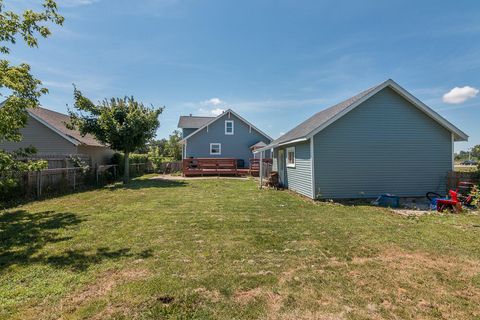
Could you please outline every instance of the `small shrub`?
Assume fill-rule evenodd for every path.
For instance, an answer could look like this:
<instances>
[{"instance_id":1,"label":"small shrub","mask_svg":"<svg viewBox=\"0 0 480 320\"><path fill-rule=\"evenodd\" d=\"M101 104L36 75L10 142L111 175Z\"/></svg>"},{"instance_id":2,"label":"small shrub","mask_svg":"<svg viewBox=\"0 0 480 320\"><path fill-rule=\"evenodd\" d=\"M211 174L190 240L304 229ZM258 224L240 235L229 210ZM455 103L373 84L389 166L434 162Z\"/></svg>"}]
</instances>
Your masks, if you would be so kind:
<instances>
[{"instance_id":1,"label":"small shrub","mask_svg":"<svg viewBox=\"0 0 480 320\"><path fill-rule=\"evenodd\" d=\"M472 189L470 193L473 198L472 204L478 207L480 203L480 186L476 185L472 188Z\"/></svg>"},{"instance_id":2,"label":"small shrub","mask_svg":"<svg viewBox=\"0 0 480 320\"><path fill-rule=\"evenodd\" d=\"M122 153L116 153L112 156L111 161L111 163L118 166L118 171L119 175L123 175L124 173L124 154ZM136 164L145 163L149 162L148 154L141 154L132 153L129 157L129 163L132 164ZM131 172L135 173L134 169L131 168Z\"/></svg>"},{"instance_id":3,"label":"small shrub","mask_svg":"<svg viewBox=\"0 0 480 320\"><path fill-rule=\"evenodd\" d=\"M157 173L161 170L161 165L163 161L162 155L162 151L160 147L156 146L157 147L152 147L148 153L148 157L152 165L154 172L158 172Z\"/></svg>"}]
</instances>

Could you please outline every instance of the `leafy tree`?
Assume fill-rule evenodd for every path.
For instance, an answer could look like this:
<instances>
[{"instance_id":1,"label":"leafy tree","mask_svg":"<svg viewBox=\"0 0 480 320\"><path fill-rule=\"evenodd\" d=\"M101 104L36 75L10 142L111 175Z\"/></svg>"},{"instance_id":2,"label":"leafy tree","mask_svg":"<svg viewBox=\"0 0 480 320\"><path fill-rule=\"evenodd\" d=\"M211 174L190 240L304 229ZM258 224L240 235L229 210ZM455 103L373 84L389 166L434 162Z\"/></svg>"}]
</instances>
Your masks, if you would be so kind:
<instances>
[{"instance_id":1,"label":"leafy tree","mask_svg":"<svg viewBox=\"0 0 480 320\"><path fill-rule=\"evenodd\" d=\"M480 145L475 145L477 146L472 147L471 152L471 156L475 158L480 159Z\"/></svg>"},{"instance_id":2,"label":"leafy tree","mask_svg":"<svg viewBox=\"0 0 480 320\"><path fill-rule=\"evenodd\" d=\"M88 98L84 97L80 91L75 88L74 92L75 108L80 112L69 111L71 119L70 128L74 129L78 128L82 135L91 134L101 142L108 145L113 149L123 152L125 165L124 180L126 184L129 180L129 154L142 147L150 140L154 137L156 130L160 124L158 118L164 108L145 107L142 103L138 102L132 97L116 98L106 99L102 101L97 105L91 102Z\"/></svg>"},{"instance_id":3,"label":"leafy tree","mask_svg":"<svg viewBox=\"0 0 480 320\"><path fill-rule=\"evenodd\" d=\"M152 165L155 172L159 172L161 165L163 161L163 156L162 149L158 146L152 146L149 151L148 154L148 158Z\"/></svg>"},{"instance_id":4,"label":"leafy tree","mask_svg":"<svg viewBox=\"0 0 480 320\"><path fill-rule=\"evenodd\" d=\"M174 160L181 160L182 158L182 146L180 142L182 138L181 132L179 130L175 130L169 137L169 138L165 147L165 153L166 155Z\"/></svg>"},{"instance_id":5,"label":"leafy tree","mask_svg":"<svg viewBox=\"0 0 480 320\"><path fill-rule=\"evenodd\" d=\"M27 109L37 107L39 103L40 96L47 93L47 89L42 87L41 81L34 77L28 64L11 65L5 57L11 53L11 46L17 43L20 38L30 47L38 47L38 37L47 38L51 33L46 24L51 23L62 25L65 18L58 14L56 2L52 0L45 0L41 11L26 10L20 14L10 10L6 11L4 1L0 0L0 53L3 57L0 61L0 99L5 100L0 106L0 141L21 141L20 129L26 125L28 116ZM21 154L25 155L34 152L34 148L11 153L0 150L0 171L3 175L12 170L32 170L44 166L44 162L39 162L38 166L33 163L23 163L18 159ZM0 189L12 183L12 179L1 179Z\"/></svg>"}]
</instances>

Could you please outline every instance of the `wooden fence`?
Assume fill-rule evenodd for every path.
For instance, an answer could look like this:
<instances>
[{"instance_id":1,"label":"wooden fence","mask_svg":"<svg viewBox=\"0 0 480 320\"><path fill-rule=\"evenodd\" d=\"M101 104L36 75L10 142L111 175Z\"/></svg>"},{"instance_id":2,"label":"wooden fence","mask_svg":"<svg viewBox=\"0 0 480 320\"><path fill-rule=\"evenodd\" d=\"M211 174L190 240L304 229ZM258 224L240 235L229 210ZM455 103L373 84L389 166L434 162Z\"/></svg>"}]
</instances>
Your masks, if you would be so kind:
<instances>
[{"instance_id":1,"label":"wooden fence","mask_svg":"<svg viewBox=\"0 0 480 320\"><path fill-rule=\"evenodd\" d=\"M77 159L90 166L92 165L91 159L88 155L80 154L71 155L69 154L59 154L55 155L43 154L33 154L25 158L21 158L18 160L42 160L47 161L48 165L48 169L52 169L72 167L76 166L72 159L73 157Z\"/></svg>"},{"instance_id":2,"label":"wooden fence","mask_svg":"<svg viewBox=\"0 0 480 320\"><path fill-rule=\"evenodd\" d=\"M457 189L458 185L458 183L462 181L471 182L476 184L480 184L480 173L478 172L466 172L452 171L448 173L447 178L447 190L449 189L453 189L453 190Z\"/></svg>"}]
</instances>

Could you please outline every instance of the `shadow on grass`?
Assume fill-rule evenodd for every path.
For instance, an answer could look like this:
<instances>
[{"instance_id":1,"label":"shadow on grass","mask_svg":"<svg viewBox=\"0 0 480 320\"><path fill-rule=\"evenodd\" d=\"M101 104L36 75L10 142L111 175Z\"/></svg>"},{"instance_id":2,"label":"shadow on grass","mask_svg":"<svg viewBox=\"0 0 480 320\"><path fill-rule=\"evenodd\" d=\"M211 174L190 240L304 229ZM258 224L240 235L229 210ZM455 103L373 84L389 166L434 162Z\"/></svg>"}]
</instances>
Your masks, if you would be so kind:
<instances>
[{"instance_id":1,"label":"shadow on grass","mask_svg":"<svg viewBox=\"0 0 480 320\"><path fill-rule=\"evenodd\" d=\"M184 187L188 184L185 181L177 180L150 179L133 179L127 184L116 184L107 188L112 191L118 189L125 189L136 190L148 188L167 188Z\"/></svg>"},{"instance_id":2,"label":"shadow on grass","mask_svg":"<svg viewBox=\"0 0 480 320\"><path fill-rule=\"evenodd\" d=\"M129 248L114 250L104 247L97 248L94 252L82 250L68 250L58 254L39 254L40 250L49 244L53 244L73 239L71 236L62 236L61 232L69 228L82 223L83 219L72 213L60 213L52 211L47 211L35 213L31 213L24 210L17 210L0 215L0 273L9 266L14 265L24 265L39 264L50 265L59 268L69 268L75 270L84 270L93 264L97 264L108 259L117 259L123 257L130 257L145 258L152 255L152 251L148 249L138 253L131 253Z\"/></svg>"}]
</instances>

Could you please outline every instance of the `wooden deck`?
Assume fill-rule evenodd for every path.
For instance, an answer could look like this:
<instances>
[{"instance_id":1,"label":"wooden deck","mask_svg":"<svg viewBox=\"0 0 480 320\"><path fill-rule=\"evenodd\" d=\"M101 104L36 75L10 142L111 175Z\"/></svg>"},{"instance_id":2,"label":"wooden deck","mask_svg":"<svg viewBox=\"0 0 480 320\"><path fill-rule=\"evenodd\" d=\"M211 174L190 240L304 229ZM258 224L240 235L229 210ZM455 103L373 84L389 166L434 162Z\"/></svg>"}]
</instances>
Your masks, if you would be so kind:
<instances>
[{"instance_id":1,"label":"wooden deck","mask_svg":"<svg viewBox=\"0 0 480 320\"><path fill-rule=\"evenodd\" d=\"M257 176L259 175L260 165L259 159L250 159L250 168L237 168L237 159L231 158L188 158L190 159L183 159L182 170L183 175L187 177L190 176L219 175L233 175L231 176L248 175ZM270 164L272 163L272 159L264 159L264 163Z\"/></svg>"}]
</instances>

